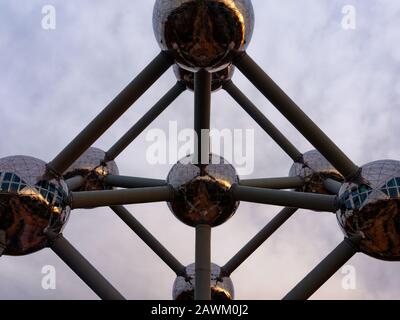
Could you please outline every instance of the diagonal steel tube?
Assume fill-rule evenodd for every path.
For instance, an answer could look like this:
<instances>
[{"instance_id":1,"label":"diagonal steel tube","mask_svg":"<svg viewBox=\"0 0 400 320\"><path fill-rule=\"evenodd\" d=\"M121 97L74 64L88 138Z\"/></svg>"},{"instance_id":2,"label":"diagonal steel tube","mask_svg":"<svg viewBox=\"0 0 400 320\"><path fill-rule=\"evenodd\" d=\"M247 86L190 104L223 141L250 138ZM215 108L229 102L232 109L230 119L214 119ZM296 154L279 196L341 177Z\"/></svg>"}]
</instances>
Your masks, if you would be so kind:
<instances>
[{"instance_id":1,"label":"diagonal steel tube","mask_svg":"<svg viewBox=\"0 0 400 320\"><path fill-rule=\"evenodd\" d=\"M306 300L310 297L327 281L349 260L358 252L358 243L359 239L352 239L346 238L319 264L296 286L282 299L285 300Z\"/></svg>"},{"instance_id":2,"label":"diagonal steel tube","mask_svg":"<svg viewBox=\"0 0 400 320\"><path fill-rule=\"evenodd\" d=\"M127 209L122 206L111 206L110 208L115 212L128 227L144 241L144 243L150 247L156 255L158 255L176 274L178 276L186 277L186 269L156 238L130 213Z\"/></svg>"},{"instance_id":3,"label":"diagonal steel tube","mask_svg":"<svg viewBox=\"0 0 400 320\"><path fill-rule=\"evenodd\" d=\"M245 52L235 60L235 64L238 68L258 89L304 136L347 180L358 179L360 169L338 147L295 103Z\"/></svg>"},{"instance_id":4,"label":"diagonal steel tube","mask_svg":"<svg viewBox=\"0 0 400 320\"><path fill-rule=\"evenodd\" d=\"M248 179L240 180L239 185L244 186L261 188L278 189L296 189L302 187L304 184L304 180L300 177L282 177L278 178L274 178L256 179Z\"/></svg>"},{"instance_id":5,"label":"diagonal steel tube","mask_svg":"<svg viewBox=\"0 0 400 320\"><path fill-rule=\"evenodd\" d=\"M211 300L211 226L207 225L198 225L196 228L196 238L195 261L195 300Z\"/></svg>"},{"instance_id":6,"label":"diagonal steel tube","mask_svg":"<svg viewBox=\"0 0 400 320\"><path fill-rule=\"evenodd\" d=\"M337 212L338 200L336 196L307 193L292 191L286 191L262 188L249 187L237 185L233 185L231 189L235 199L242 201L267 204L280 206L306 209L318 211Z\"/></svg>"},{"instance_id":7,"label":"diagonal steel tube","mask_svg":"<svg viewBox=\"0 0 400 320\"><path fill-rule=\"evenodd\" d=\"M174 195L173 189L169 186L162 187L155 187L131 189L112 190L102 191L78 192L70 192L70 202L71 208L76 209L121 205L156 202L169 201L173 199Z\"/></svg>"},{"instance_id":8,"label":"diagonal steel tube","mask_svg":"<svg viewBox=\"0 0 400 320\"><path fill-rule=\"evenodd\" d=\"M166 52L162 52L120 93L81 133L80 133L47 165L49 174L62 175L70 166L76 160L130 107L159 77L172 65L173 61Z\"/></svg>"},{"instance_id":9,"label":"diagonal steel tube","mask_svg":"<svg viewBox=\"0 0 400 320\"><path fill-rule=\"evenodd\" d=\"M289 156L294 162L302 162L302 154L265 116L245 95L231 80L225 83L223 87L231 96L259 125Z\"/></svg>"},{"instance_id":10,"label":"diagonal steel tube","mask_svg":"<svg viewBox=\"0 0 400 320\"><path fill-rule=\"evenodd\" d=\"M90 288L103 300L126 300L102 275L79 253L61 234L54 237L50 242L50 247Z\"/></svg>"},{"instance_id":11,"label":"diagonal steel tube","mask_svg":"<svg viewBox=\"0 0 400 320\"><path fill-rule=\"evenodd\" d=\"M106 160L113 160L123 152L129 145L133 141L157 118L178 96L186 90L186 86L182 82L177 82L147 113L122 137L106 152Z\"/></svg>"},{"instance_id":12,"label":"diagonal steel tube","mask_svg":"<svg viewBox=\"0 0 400 320\"><path fill-rule=\"evenodd\" d=\"M125 188L135 188L154 187L167 186L167 182L165 180L153 179L144 178L138 177L133 177L114 175L108 175L103 180L105 184L106 185L114 187Z\"/></svg>"},{"instance_id":13,"label":"diagonal steel tube","mask_svg":"<svg viewBox=\"0 0 400 320\"><path fill-rule=\"evenodd\" d=\"M197 71L194 76L194 128L197 139L197 144L195 147L195 158L198 164L208 164L209 160L209 155L210 149L209 142L210 119L211 107L211 74L205 70Z\"/></svg>"},{"instance_id":14,"label":"diagonal steel tube","mask_svg":"<svg viewBox=\"0 0 400 320\"><path fill-rule=\"evenodd\" d=\"M255 236L234 256L221 268L221 271L224 276L229 276L251 255L276 231L299 209L295 208L284 208L281 212L276 215L260 232Z\"/></svg>"}]
</instances>

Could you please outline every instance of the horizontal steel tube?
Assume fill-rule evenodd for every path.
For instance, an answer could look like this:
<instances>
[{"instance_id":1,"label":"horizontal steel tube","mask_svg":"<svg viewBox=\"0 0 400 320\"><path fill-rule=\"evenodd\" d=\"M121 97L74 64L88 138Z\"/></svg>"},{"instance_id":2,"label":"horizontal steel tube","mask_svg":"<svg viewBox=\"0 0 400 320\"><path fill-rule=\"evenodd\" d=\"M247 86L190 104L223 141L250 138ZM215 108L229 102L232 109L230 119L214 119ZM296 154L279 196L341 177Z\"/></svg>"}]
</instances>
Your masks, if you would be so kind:
<instances>
[{"instance_id":1,"label":"horizontal steel tube","mask_svg":"<svg viewBox=\"0 0 400 320\"><path fill-rule=\"evenodd\" d=\"M267 204L280 206L306 209L318 211L337 212L337 196L315 194L311 193L305 193L293 191L286 191L242 186L238 185L234 185L232 188L233 195L237 200L250 202Z\"/></svg>"},{"instance_id":2,"label":"horizontal steel tube","mask_svg":"<svg viewBox=\"0 0 400 320\"><path fill-rule=\"evenodd\" d=\"M72 140L48 165L49 173L61 175L113 124L132 104L138 100L141 95L172 65L173 61L167 53L162 52L120 93L74 140Z\"/></svg>"},{"instance_id":3,"label":"horizontal steel tube","mask_svg":"<svg viewBox=\"0 0 400 320\"><path fill-rule=\"evenodd\" d=\"M90 208L106 206L124 205L142 203L159 202L172 200L174 194L172 188L168 186L163 187L142 188L101 191L79 192L72 192L70 195L70 201L72 209L86 208Z\"/></svg>"},{"instance_id":4,"label":"horizontal steel tube","mask_svg":"<svg viewBox=\"0 0 400 320\"><path fill-rule=\"evenodd\" d=\"M149 246L175 273L178 276L186 277L186 269L156 238L125 208L122 206L111 206L110 208L114 211L129 228L143 240L145 244Z\"/></svg>"},{"instance_id":5,"label":"horizontal steel tube","mask_svg":"<svg viewBox=\"0 0 400 320\"><path fill-rule=\"evenodd\" d=\"M340 189L341 189L342 183L339 182L335 180L329 178L324 180L324 185L327 190L333 194L338 194Z\"/></svg>"},{"instance_id":6,"label":"horizontal steel tube","mask_svg":"<svg viewBox=\"0 0 400 320\"><path fill-rule=\"evenodd\" d=\"M229 276L252 254L276 231L299 209L293 208L284 208L281 212L274 217L258 234L254 237L233 257L222 267L222 272L224 276Z\"/></svg>"},{"instance_id":7,"label":"horizontal steel tube","mask_svg":"<svg viewBox=\"0 0 400 320\"><path fill-rule=\"evenodd\" d=\"M186 86L182 82L177 82L174 87L171 88L150 110L118 141L106 152L106 160L113 160L125 150L152 122L174 101L180 94L186 90Z\"/></svg>"},{"instance_id":8,"label":"horizontal steel tube","mask_svg":"<svg viewBox=\"0 0 400 320\"><path fill-rule=\"evenodd\" d=\"M276 178L254 179L250 179L240 180L239 185L244 186L261 188L278 189L296 189L302 187L304 184L304 180L299 177L284 177L280 178Z\"/></svg>"},{"instance_id":9,"label":"horizontal steel tube","mask_svg":"<svg viewBox=\"0 0 400 320\"><path fill-rule=\"evenodd\" d=\"M50 244L50 248L83 280L102 300L126 300L103 276L80 254L62 235L59 235L53 239Z\"/></svg>"},{"instance_id":10,"label":"horizontal steel tube","mask_svg":"<svg viewBox=\"0 0 400 320\"><path fill-rule=\"evenodd\" d=\"M72 191L77 189L81 187L85 181L85 180L82 176L78 175L78 176L73 177L69 179L65 180L65 182L67 186L69 191Z\"/></svg>"},{"instance_id":11,"label":"horizontal steel tube","mask_svg":"<svg viewBox=\"0 0 400 320\"><path fill-rule=\"evenodd\" d=\"M357 253L357 244L351 240L346 238L343 242L336 247L330 254L307 275L304 279L283 298L283 300L306 300L310 297L327 281L351 258Z\"/></svg>"},{"instance_id":12,"label":"horizontal steel tube","mask_svg":"<svg viewBox=\"0 0 400 320\"><path fill-rule=\"evenodd\" d=\"M117 187L122 188L137 188L152 187L167 186L167 182L164 180L152 179L136 177L121 176L115 175L109 175L104 178L104 183L109 186Z\"/></svg>"},{"instance_id":13,"label":"horizontal steel tube","mask_svg":"<svg viewBox=\"0 0 400 320\"><path fill-rule=\"evenodd\" d=\"M351 180L357 178L359 174L359 167L355 165L319 127L299 108L296 104L261 68L245 53L237 57L235 64L238 68L258 89L304 136L346 179Z\"/></svg>"},{"instance_id":14,"label":"horizontal steel tube","mask_svg":"<svg viewBox=\"0 0 400 320\"><path fill-rule=\"evenodd\" d=\"M302 154L265 116L245 95L237 86L230 80L225 83L223 87L231 96L258 124L291 158L295 162L302 162Z\"/></svg>"}]
</instances>

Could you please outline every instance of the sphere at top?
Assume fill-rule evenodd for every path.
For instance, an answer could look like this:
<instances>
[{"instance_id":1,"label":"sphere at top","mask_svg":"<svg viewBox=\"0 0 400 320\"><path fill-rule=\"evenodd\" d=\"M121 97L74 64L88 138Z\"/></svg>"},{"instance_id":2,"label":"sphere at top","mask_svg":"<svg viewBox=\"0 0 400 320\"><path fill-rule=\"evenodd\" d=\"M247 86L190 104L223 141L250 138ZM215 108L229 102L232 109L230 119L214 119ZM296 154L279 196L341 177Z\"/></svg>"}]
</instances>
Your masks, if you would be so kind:
<instances>
[{"instance_id":1,"label":"sphere at top","mask_svg":"<svg viewBox=\"0 0 400 320\"><path fill-rule=\"evenodd\" d=\"M225 82L231 80L235 69L233 65L228 65L225 69L212 73L212 77L211 90L215 92L221 89ZM194 91L194 73L190 71L184 69L175 64L173 68L174 73L178 81L184 82L186 86L190 91Z\"/></svg>"},{"instance_id":2,"label":"sphere at top","mask_svg":"<svg viewBox=\"0 0 400 320\"><path fill-rule=\"evenodd\" d=\"M188 225L194 227L200 224L205 224L214 227L226 222L235 212L238 208L239 202L234 199L230 191L232 185L238 183L239 179L233 166L229 164L221 157L210 154L208 165L198 165L193 163L193 156L188 156L181 160L173 166L167 177L167 183L173 187L176 193L173 201L168 203L170 209L179 220Z\"/></svg>"},{"instance_id":3,"label":"sphere at top","mask_svg":"<svg viewBox=\"0 0 400 320\"><path fill-rule=\"evenodd\" d=\"M400 261L400 161L384 160L370 163L362 167L361 176L363 181L361 184L349 183L344 183L340 191L339 195L341 206L337 213L337 217L339 224L344 232L348 237L361 236L360 249L363 253L379 259L393 261Z\"/></svg>"},{"instance_id":4,"label":"sphere at top","mask_svg":"<svg viewBox=\"0 0 400 320\"><path fill-rule=\"evenodd\" d=\"M229 277L221 277L221 268L215 264L211 264L211 281L210 285L211 295L211 300L226 300L226 301L234 299L234 287L232 281ZM190 300L194 300L195 278L195 264L192 264L186 267L187 278L179 276L176 279L173 286L173 300L182 300L186 301Z\"/></svg>"},{"instance_id":5,"label":"sphere at top","mask_svg":"<svg viewBox=\"0 0 400 320\"><path fill-rule=\"evenodd\" d=\"M302 155L303 157L304 163L294 163L291 168L289 174L290 177L300 177L305 180L303 187L299 188L297 191L325 194L332 194L324 187L324 180L329 178L335 180L339 182L343 182L344 180L343 176L332 166L328 160L324 157L316 150L312 150Z\"/></svg>"},{"instance_id":6,"label":"sphere at top","mask_svg":"<svg viewBox=\"0 0 400 320\"><path fill-rule=\"evenodd\" d=\"M23 156L14 156L0 159L0 247L4 248L4 254L9 255L25 255L40 250L48 245L47 231L56 234L61 232L69 216L70 210L68 203L68 191L63 179L55 179L49 180L45 178L46 170L46 162L31 157Z\"/></svg>"},{"instance_id":7,"label":"sphere at top","mask_svg":"<svg viewBox=\"0 0 400 320\"><path fill-rule=\"evenodd\" d=\"M226 68L232 61L233 55L246 49L251 39L254 26L254 11L250 0L157 0L154 7L153 16L153 28L158 43L162 50L167 50L173 53L176 61L181 67L192 71L202 69L210 71L216 71Z\"/></svg>"},{"instance_id":8,"label":"sphere at top","mask_svg":"<svg viewBox=\"0 0 400 320\"><path fill-rule=\"evenodd\" d=\"M115 161L106 161L105 159L106 153L100 149L91 147L67 169L63 176L65 180L78 176L82 176L84 178L84 182L81 187L73 191L94 191L109 190L113 187L106 186L103 181L105 176L110 174L114 175L118 175L119 171Z\"/></svg>"}]
</instances>

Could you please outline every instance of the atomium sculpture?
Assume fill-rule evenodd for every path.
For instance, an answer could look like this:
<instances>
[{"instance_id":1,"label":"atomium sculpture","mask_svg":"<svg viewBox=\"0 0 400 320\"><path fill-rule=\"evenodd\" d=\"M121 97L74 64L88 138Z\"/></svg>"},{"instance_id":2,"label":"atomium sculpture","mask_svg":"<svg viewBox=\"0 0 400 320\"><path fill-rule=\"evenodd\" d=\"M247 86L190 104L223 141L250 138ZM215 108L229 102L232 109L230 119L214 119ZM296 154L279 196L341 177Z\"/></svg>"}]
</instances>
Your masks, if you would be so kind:
<instances>
[{"instance_id":1,"label":"atomium sculpture","mask_svg":"<svg viewBox=\"0 0 400 320\"><path fill-rule=\"evenodd\" d=\"M48 164L34 158L18 156L0 159L0 255L24 255L49 246L101 299L125 299L61 234L71 209L109 206L177 275L173 291L173 299L234 299L233 286L230 275L258 248L294 214L298 208L336 213L339 224L345 235L343 242L283 298L300 300L307 299L319 289L339 268L358 252L383 260L400 261L400 161L376 161L358 168L245 52L253 32L254 16L251 0L157 0L154 7L153 22L155 36L162 51L84 130ZM210 154L208 136L203 134L210 128L211 92L224 89L283 150L294 162L288 177L240 180L233 166L217 155ZM198 138L194 154L179 161L171 170L166 181L118 175L115 159L186 89L194 91L194 128ZM239 207L240 201L260 203L285 207L259 233L221 268L211 263L211 230L231 218ZM123 205L166 201L177 219L196 229L195 263L187 267L183 265L135 219ZM172 65L178 81L137 123L106 152L91 147L94 143ZM254 85L316 149L303 154L274 126L232 81L234 66L243 73Z\"/></svg>"}]
</instances>

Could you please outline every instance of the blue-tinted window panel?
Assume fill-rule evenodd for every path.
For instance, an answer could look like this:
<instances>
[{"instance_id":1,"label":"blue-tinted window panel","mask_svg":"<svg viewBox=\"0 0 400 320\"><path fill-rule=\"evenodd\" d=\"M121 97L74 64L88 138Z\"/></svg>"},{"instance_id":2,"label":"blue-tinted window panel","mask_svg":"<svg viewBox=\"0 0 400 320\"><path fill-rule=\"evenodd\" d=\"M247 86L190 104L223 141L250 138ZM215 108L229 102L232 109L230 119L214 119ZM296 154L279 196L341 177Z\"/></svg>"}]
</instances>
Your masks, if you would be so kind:
<instances>
[{"instance_id":1,"label":"blue-tinted window panel","mask_svg":"<svg viewBox=\"0 0 400 320\"><path fill-rule=\"evenodd\" d=\"M392 179L387 183L388 187L395 187L396 186L396 182L395 179Z\"/></svg>"},{"instance_id":2,"label":"blue-tinted window panel","mask_svg":"<svg viewBox=\"0 0 400 320\"><path fill-rule=\"evenodd\" d=\"M361 206L361 202L359 197L354 197L353 200L355 208L359 208Z\"/></svg>"},{"instance_id":3,"label":"blue-tinted window panel","mask_svg":"<svg viewBox=\"0 0 400 320\"><path fill-rule=\"evenodd\" d=\"M8 182L3 182L1 186L2 191L8 191L10 186L10 183Z\"/></svg>"},{"instance_id":4,"label":"blue-tinted window panel","mask_svg":"<svg viewBox=\"0 0 400 320\"><path fill-rule=\"evenodd\" d=\"M12 183L11 186L10 191L13 192L18 192L19 188L19 184L17 183Z\"/></svg>"},{"instance_id":5,"label":"blue-tinted window panel","mask_svg":"<svg viewBox=\"0 0 400 320\"><path fill-rule=\"evenodd\" d=\"M12 178L12 174L10 173L5 173L3 180L7 181L11 181Z\"/></svg>"},{"instance_id":6,"label":"blue-tinted window panel","mask_svg":"<svg viewBox=\"0 0 400 320\"><path fill-rule=\"evenodd\" d=\"M15 175L13 175L12 181L15 182L20 182L21 180L19 176Z\"/></svg>"},{"instance_id":7,"label":"blue-tinted window panel","mask_svg":"<svg viewBox=\"0 0 400 320\"><path fill-rule=\"evenodd\" d=\"M396 188L390 188L389 191L389 195L394 198L398 197L398 189Z\"/></svg>"},{"instance_id":8,"label":"blue-tinted window panel","mask_svg":"<svg viewBox=\"0 0 400 320\"><path fill-rule=\"evenodd\" d=\"M366 193L362 193L360 196L362 203L364 203L367 199L368 197Z\"/></svg>"}]
</instances>

